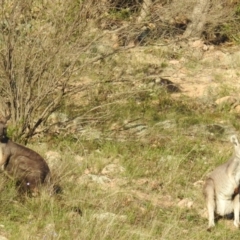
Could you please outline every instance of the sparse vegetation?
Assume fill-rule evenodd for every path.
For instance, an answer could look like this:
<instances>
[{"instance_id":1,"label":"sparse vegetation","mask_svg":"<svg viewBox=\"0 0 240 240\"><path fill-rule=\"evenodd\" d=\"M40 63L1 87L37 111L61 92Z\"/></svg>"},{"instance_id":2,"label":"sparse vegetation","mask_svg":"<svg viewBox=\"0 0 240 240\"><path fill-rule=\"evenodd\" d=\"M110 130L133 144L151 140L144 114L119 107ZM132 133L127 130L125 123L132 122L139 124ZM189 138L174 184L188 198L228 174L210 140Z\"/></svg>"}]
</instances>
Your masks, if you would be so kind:
<instances>
[{"instance_id":1,"label":"sparse vegetation","mask_svg":"<svg viewBox=\"0 0 240 240\"><path fill-rule=\"evenodd\" d=\"M63 154L61 165L51 170L60 180L64 193L59 196L49 196L43 191L40 197L26 199L22 202L17 195L13 185L1 175L1 194L0 199L2 203L1 214L2 234L11 239L16 239L20 237L24 239L41 239L45 237L55 239L130 239L164 239L171 239L177 235L179 239L186 239L186 232L188 235L187 239L219 239L219 234L230 236L234 239L238 237L238 232L233 231L220 221L215 231L210 234L206 230L207 220L200 215L204 206L201 187L194 184L200 180L215 166L225 161L231 153L230 144L222 142L226 135L218 135L206 127L211 124L217 124L220 117L222 121L229 122L228 113L211 107L204 107L201 103L193 102L186 98L173 101L167 93L166 100L154 104L155 98L148 99L145 107L147 111L143 116L143 110L141 106L134 108L131 98L124 103L117 103L107 111L112 112L111 121L102 122L95 127L102 129L103 137L96 139L85 139L80 137L72 139L59 136L54 139L53 149ZM124 125L124 118L135 120L137 117L149 127L143 137L136 132L131 132L131 126ZM177 207L177 203L183 199L192 199L195 205L193 209ZM123 171L117 170L114 175L110 173L104 174L102 169L113 163L117 166L121 166ZM109 126L115 123L118 127L110 131ZM75 206L81 209L82 215L74 211ZM81 162L76 162L75 156L81 156ZM40 147L33 147L44 155ZM159 114L158 118L154 118L153 114Z\"/></svg>"},{"instance_id":2,"label":"sparse vegetation","mask_svg":"<svg viewBox=\"0 0 240 240\"><path fill-rule=\"evenodd\" d=\"M134 5L135 1L29 1L4 1L1 5L0 23L2 31L0 35L0 101L6 111L12 113L8 134L19 141L28 142L28 146L42 155L49 163L54 178L62 187L63 193L49 197L47 190L43 188L40 196L31 198L18 195L14 184L4 174L0 174L0 192L1 212L0 234L10 240L25 239L104 239L134 239L138 240L169 239L239 239L239 232L231 229L232 221L220 219L215 229L210 233L206 231L207 219L204 212L205 206L202 194L202 182L207 174L216 166L226 161L232 153L232 146L228 138L232 133L240 134L239 113L235 109L238 103L225 102L221 105L216 104L216 100L228 96L238 96L239 88L238 81L239 51L226 45L220 46L214 49L201 39L198 45L192 40L176 40L176 36L181 36L186 28L187 19L191 14L195 1L190 1L186 4L180 1L154 1L150 12L142 22L135 22L141 10L142 0L135 8L131 5L120 6L122 2ZM227 10L236 12L233 19L220 28L225 34L234 29L230 25L237 22L239 7L229 4ZM206 26L206 31L215 30L223 21L218 22L217 17ZM60 156L52 161L46 157L49 151L57 152ZM177 91L171 91L167 84L160 80L169 78ZM181 8L184 16L177 14ZM144 41L138 37L143 33ZM222 1L221 7L229 1Z\"/></svg>"}]
</instances>

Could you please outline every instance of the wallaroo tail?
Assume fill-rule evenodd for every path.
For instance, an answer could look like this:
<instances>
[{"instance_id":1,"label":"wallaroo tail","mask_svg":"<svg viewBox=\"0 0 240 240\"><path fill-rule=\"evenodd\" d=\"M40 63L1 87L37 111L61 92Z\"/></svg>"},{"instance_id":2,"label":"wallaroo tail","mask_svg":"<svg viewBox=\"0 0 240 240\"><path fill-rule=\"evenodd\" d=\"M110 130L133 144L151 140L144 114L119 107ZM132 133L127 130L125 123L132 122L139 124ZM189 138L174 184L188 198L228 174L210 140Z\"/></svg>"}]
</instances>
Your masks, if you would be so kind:
<instances>
[{"instance_id":1,"label":"wallaroo tail","mask_svg":"<svg viewBox=\"0 0 240 240\"><path fill-rule=\"evenodd\" d=\"M233 144L234 148L234 153L232 157L225 163L219 166L214 170L210 173L205 182L204 188L203 190L206 202L208 213L208 219L209 221L208 226L208 230L215 226L215 213L221 216L225 216L229 214L234 213L234 224L238 229L239 225L240 197L239 198L240 186L240 145L237 138L234 134L230 139Z\"/></svg>"},{"instance_id":2,"label":"wallaroo tail","mask_svg":"<svg viewBox=\"0 0 240 240\"><path fill-rule=\"evenodd\" d=\"M48 166L44 159L40 155L34 151L26 147L11 141L7 136L7 131L6 122L0 120L0 168L10 177L16 180L20 191L23 192L29 192L33 194L37 193L40 185L44 184L50 180L50 171Z\"/></svg>"}]
</instances>

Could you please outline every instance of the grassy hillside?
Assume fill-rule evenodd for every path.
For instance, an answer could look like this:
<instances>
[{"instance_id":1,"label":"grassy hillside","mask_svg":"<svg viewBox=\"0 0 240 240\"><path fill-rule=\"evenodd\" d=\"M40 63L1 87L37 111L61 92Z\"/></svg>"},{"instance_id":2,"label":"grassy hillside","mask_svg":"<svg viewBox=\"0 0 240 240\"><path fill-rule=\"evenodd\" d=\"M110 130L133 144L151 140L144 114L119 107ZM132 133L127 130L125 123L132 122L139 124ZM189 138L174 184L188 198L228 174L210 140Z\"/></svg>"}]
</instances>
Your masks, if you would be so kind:
<instances>
[{"instance_id":1,"label":"grassy hillside","mask_svg":"<svg viewBox=\"0 0 240 240\"><path fill-rule=\"evenodd\" d=\"M199 101L182 96L175 98L161 89L155 91L150 95L145 96L146 92L138 99L125 99L112 105L106 106L105 112L112 116L100 123L95 123L95 127L86 125L84 129L90 133L80 131L71 136L63 135L55 136L48 140L46 136L29 146L44 155L50 150L58 152L61 156L50 163L52 172L63 188L63 193L58 196L50 196L43 190L39 197L22 199L17 196L14 185L1 175L1 235L5 235L9 239L62 239L172 239L176 237L180 239L238 239L238 232L232 228L232 221L226 221L220 220L215 230L210 233L206 231L207 222L202 192L202 181L207 173L216 166L227 160L232 152L232 147L228 140L228 135L238 130L236 124L238 116ZM81 209L82 215L77 209Z\"/></svg>"},{"instance_id":2,"label":"grassy hillside","mask_svg":"<svg viewBox=\"0 0 240 240\"><path fill-rule=\"evenodd\" d=\"M36 1L37 5L32 9L24 8L27 14L18 24L25 29L29 20L32 26L21 34L21 42L13 33L13 40L25 49L25 59L28 64L21 60L20 65L16 65L16 76L21 78L25 72L28 82L32 79L43 79L42 86L47 79L53 77L51 96L48 92L49 86L45 86L47 98L41 102L47 106L56 100L56 91L61 91L60 85L69 95L64 96L56 105L54 110L37 129L39 134L34 135L29 141L28 146L41 154L48 161L54 180L62 186L63 192L52 197L44 187L39 196L30 198L18 195L14 184L2 173L0 177L0 198L1 206L0 239L52 239L101 240L116 239L120 240L193 239L239 239L239 233L233 226L233 221L221 219L212 232L207 232L207 216L202 191L203 182L207 174L214 168L227 160L233 152L233 147L229 140L230 134L236 134L240 137L238 84L240 57L238 46L228 44L217 46L208 45L201 40L180 40L149 37L149 42L129 44L142 30L142 26L133 26L130 17L128 25L124 25L126 20L121 12L102 13L100 7L91 12L91 5L87 5L78 12L77 1L66 11L63 3L53 7L49 1L46 10L42 1ZM45 107L40 107L27 119L33 124ZM36 36L41 36L46 46L41 46L44 54L39 49L40 44ZM40 88L34 85L32 93L41 96ZM9 135L13 135L18 129L10 124ZM115 28L119 24L121 30L116 41ZM80 28L69 30L65 36L65 28L72 25ZM49 25L49 17L54 18L54 23ZM134 34L126 36L126 30ZM46 15L40 14L44 8ZM126 47L121 41L127 41ZM44 59L51 54L52 58ZM7 10L6 17L11 14ZM109 23L108 29L104 24Z\"/></svg>"}]
</instances>

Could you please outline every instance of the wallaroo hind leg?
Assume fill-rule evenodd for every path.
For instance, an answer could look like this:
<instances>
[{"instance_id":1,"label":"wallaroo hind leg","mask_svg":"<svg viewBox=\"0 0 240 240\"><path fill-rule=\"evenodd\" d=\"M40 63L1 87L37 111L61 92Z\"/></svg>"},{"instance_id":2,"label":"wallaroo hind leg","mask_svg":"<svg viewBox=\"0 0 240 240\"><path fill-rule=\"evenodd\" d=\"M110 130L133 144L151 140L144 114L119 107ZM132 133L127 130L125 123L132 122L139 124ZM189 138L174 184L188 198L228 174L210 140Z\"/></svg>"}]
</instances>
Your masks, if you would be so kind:
<instances>
[{"instance_id":1,"label":"wallaroo hind leg","mask_svg":"<svg viewBox=\"0 0 240 240\"><path fill-rule=\"evenodd\" d=\"M204 194L207 206L208 214L209 223L208 226L208 230L215 226L214 219L215 204L214 195L215 195L214 184L213 180L209 178L209 179L206 180L206 182L204 186Z\"/></svg>"}]
</instances>

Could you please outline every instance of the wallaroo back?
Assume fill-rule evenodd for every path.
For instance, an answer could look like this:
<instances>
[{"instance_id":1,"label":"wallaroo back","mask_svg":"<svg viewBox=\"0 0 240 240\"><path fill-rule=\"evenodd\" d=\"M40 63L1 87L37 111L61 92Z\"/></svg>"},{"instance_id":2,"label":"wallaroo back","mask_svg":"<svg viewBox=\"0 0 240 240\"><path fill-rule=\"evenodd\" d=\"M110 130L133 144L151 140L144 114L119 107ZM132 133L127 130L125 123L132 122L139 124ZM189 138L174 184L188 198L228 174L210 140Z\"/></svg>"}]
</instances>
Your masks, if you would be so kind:
<instances>
[{"instance_id":1,"label":"wallaroo back","mask_svg":"<svg viewBox=\"0 0 240 240\"><path fill-rule=\"evenodd\" d=\"M17 184L22 192L26 192L30 191L32 193L36 193L38 190L38 186L44 183L49 179L50 175L50 171L48 166L44 159L37 153L32 150L28 148L13 142L7 137L7 129L5 121L0 121L0 165L1 169L5 171L7 175L17 180Z\"/></svg>"},{"instance_id":2,"label":"wallaroo back","mask_svg":"<svg viewBox=\"0 0 240 240\"><path fill-rule=\"evenodd\" d=\"M239 228L239 218L240 204L239 200L240 180L240 145L237 138L234 134L230 139L234 146L234 153L232 157L225 163L219 166L211 172L206 180L203 191L206 201L208 212L209 223L208 224L208 230L215 226L215 217L214 215L215 213L221 216L225 216L229 214L234 213L234 225Z\"/></svg>"}]
</instances>

